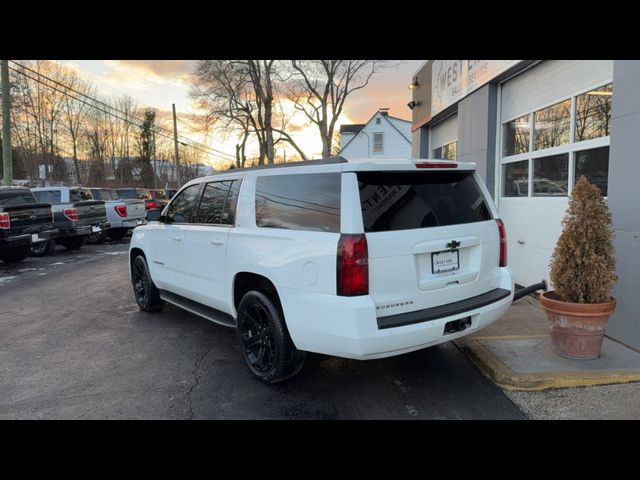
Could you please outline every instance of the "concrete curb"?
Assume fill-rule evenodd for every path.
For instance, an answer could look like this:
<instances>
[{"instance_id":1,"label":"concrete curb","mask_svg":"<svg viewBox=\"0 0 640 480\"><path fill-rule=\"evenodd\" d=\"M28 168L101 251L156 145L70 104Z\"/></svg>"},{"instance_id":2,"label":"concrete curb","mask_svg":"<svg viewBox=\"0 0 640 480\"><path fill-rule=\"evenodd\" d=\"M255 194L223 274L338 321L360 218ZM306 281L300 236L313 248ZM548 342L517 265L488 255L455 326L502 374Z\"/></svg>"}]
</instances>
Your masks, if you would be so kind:
<instances>
[{"instance_id":1,"label":"concrete curb","mask_svg":"<svg viewBox=\"0 0 640 480\"><path fill-rule=\"evenodd\" d=\"M640 369L628 369L585 371L545 372L537 373L523 373L515 372L481 344L480 340L517 339L533 339L546 338L545 335L515 335L511 336L477 337L465 340L461 345L469 358L484 374L488 376L503 389L513 391L538 391L556 388L585 387L589 386L632 382L640 381Z\"/></svg>"}]
</instances>

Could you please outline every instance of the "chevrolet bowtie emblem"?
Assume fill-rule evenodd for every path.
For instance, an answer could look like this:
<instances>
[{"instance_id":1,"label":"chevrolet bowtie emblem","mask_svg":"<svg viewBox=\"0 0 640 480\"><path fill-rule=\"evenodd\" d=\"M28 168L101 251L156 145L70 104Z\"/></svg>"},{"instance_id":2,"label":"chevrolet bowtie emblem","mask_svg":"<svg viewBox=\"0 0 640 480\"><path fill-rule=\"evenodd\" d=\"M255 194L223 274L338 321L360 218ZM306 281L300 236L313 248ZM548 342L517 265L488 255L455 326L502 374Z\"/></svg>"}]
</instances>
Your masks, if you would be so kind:
<instances>
[{"instance_id":1,"label":"chevrolet bowtie emblem","mask_svg":"<svg viewBox=\"0 0 640 480\"><path fill-rule=\"evenodd\" d=\"M453 240L446 244L447 248L452 249L454 249L460 246L461 244L461 242L454 240Z\"/></svg>"}]
</instances>

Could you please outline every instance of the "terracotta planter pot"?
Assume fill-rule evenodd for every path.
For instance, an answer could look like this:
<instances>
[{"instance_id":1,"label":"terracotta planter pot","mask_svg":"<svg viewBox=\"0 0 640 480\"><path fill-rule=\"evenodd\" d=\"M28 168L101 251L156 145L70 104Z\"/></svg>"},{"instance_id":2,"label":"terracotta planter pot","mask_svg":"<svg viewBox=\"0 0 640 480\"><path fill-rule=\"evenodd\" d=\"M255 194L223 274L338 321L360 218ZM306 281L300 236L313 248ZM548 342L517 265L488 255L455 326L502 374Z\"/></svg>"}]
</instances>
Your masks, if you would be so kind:
<instances>
[{"instance_id":1,"label":"terracotta planter pot","mask_svg":"<svg viewBox=\"0 0 640 480\"><path fill-rule=\"evenodd\" d=\"M599 357L604 333L604 329L611 314L615 310L616 300L612 298L610 302L594 304L585 304L564 302L557 299L554 290L541 294L539 300L546 313L549 324L552 349L556 354L573 359L595 359Z\"/></svg>"}]
</instances>

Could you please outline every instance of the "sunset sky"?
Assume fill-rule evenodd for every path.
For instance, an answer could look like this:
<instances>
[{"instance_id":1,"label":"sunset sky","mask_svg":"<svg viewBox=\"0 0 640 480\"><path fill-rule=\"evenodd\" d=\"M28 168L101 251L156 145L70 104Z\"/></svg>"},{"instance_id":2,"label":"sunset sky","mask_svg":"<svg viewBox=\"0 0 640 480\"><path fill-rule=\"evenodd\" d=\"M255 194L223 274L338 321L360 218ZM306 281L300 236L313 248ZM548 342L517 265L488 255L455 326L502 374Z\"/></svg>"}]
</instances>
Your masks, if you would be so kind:
<instances>
[{"instance_id":1,"label":"sunset sky","mask_svg":"<svg viewBox=\"0 0 640 480\"><path fill-rule=\"evenodd\" d=\"M183 60L70 60L61 63L71 64L84 73L96 86L100 93L107 96L130 95L141 105L155 108L160 111L160 117L169 118L172 103L176 103L179 133L195 141L207 144L216 149L233 154L235 142L218 136L207 138L193 129L198 125L193 114L197 113L188 94L190 86L190 76L195 61ZM366 88L355 93L347 99L344 112L340 120L340 124L366 122L379 107L390 107L390 115L405 119L410 119L410 111L406 105L411 98L411 93L407 86L410 82L412 76L422 63L421 59L420 60L394 61L396 65L379 73ZM307 155L314 157L320 156L321 144L315 127L301 129L293 136ZM286 155L292 155L295 151L290 147Z\"/></svg>"}]
</instances>

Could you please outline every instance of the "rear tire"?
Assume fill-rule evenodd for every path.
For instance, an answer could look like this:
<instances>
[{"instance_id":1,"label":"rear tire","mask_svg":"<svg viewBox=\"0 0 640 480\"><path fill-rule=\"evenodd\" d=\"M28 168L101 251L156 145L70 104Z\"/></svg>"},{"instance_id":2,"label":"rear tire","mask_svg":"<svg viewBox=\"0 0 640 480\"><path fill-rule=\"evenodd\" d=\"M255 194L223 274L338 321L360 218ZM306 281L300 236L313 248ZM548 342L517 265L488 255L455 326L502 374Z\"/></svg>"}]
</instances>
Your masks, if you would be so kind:
<instances>
[{"instance_id":1,"label":"rear tire","mask_svg":"<svg viewBox=\"0 0 640 480\"><path fill-rule=\"evenodd\" d=\"M127 231L126 229L112 229L107 232L107 235L110 239L115 240L119 240L123 238L126 235Z\"/></svg>"},{"instance_id":2,"label":"rear tire","mask_svg":"<svg viewBox=\"0 0 640 480\"><path fill-rule=\"evenodd\" d=\"M75 236L64 238L59 240L58 243L62 245L66 248L70 250L76 250L81 248L87 241L88 235L78 235L80 236Z\"/></svg>"},{"instance_id":3,"label":"rear tire","mask_svg":"<svg viewBox=\"0 0 640 480\"><path fill-rule=\"evenodd\" d=\"M46 256L54 249L56 244L55 240L46 240L48 241L34 243L30 247L30 255L38 257Z\"/></svg>"},{"instance_id":4,"label":"rear tire","mask_svg":"<svg viewBox=\"0 0 640 480\"><path fill-rule=\"evenodd\" d=\"M270 384L286 380L296 375L302 368L305 356L304 352L297 350L291 339L281 310L267 293L253 290L247 293L242 299L238 308L237 336L245 363L252 374L261 381Z\"/></svg>"},{"instance_id":5,"label":"rear tire","mask_svg":"<svg viewBox=\"0 0 640 480\"><path fill-rule=\"evenodd\" d=\"M141 311L152 312L161 310L163 303L159 295L159 291L154 284L151 277L146 260L143 255L138 255L134 260L131 267L131 278L135 300Z\"/></svg>"},{"instance_id":6,"label":"rear tire","mask_svg":"<svg viewBox=\"0 0 640 480\"><path fill-rule=\"evenodd\" d=\"M8 264L17 263L25 259L29 254L29 246L19 246L15 247L11 247L0 249L0 260L1 260Z\"/></svg>"}]
</instances>

